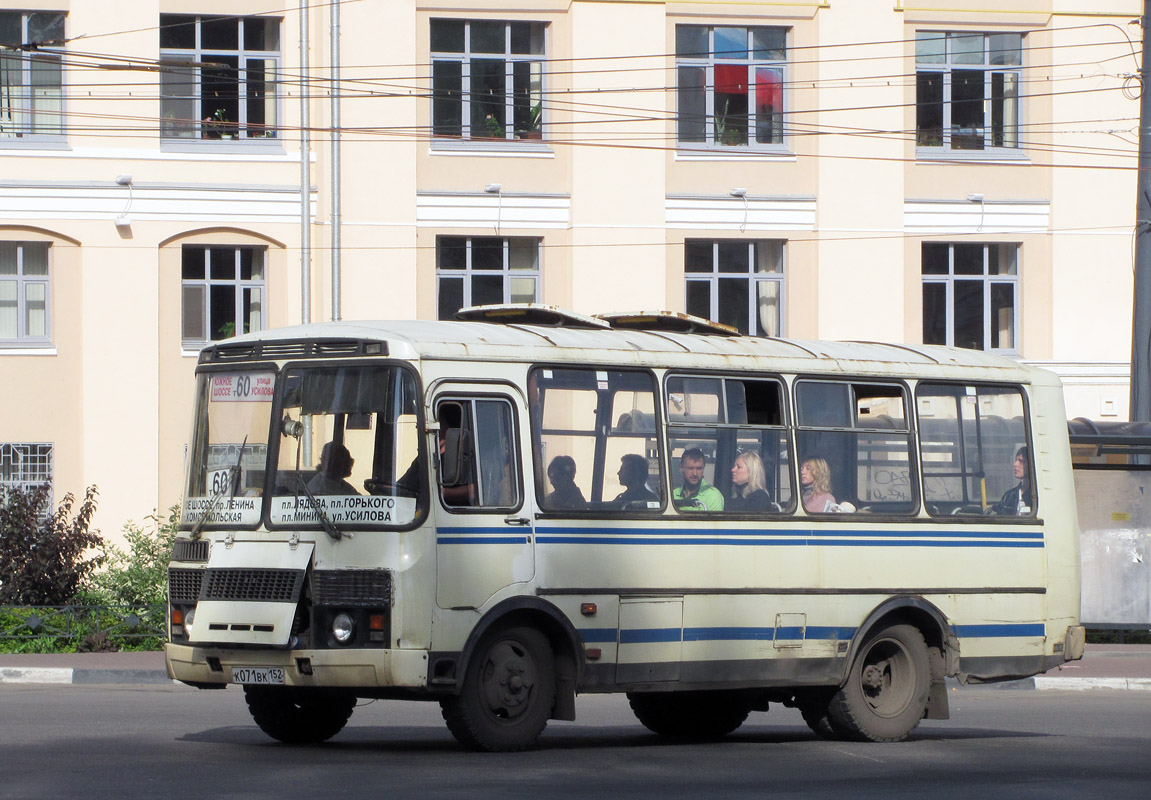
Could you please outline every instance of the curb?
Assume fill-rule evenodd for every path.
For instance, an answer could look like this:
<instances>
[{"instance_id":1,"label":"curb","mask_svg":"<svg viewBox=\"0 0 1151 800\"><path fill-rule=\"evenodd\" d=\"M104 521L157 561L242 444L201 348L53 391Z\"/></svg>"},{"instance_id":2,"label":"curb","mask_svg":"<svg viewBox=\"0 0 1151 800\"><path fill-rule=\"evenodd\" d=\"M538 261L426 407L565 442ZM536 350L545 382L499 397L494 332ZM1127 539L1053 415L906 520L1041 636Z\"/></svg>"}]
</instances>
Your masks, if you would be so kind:
<instances>
[{"instance_id":1,"label":"curb","mask_svg":"<svg viewBox=\"0 0 1151 800\"><path fill-rule=\"evenodd\" d=\"M73 685L126 684L164 684L175 683L165 672L154 670L81 669L67 668L24 668L0 667L0 684L47 684L54 685L69 684Z\"/></svg>"},{"instance_id":2,"label":"curb","mask_svg":"<svg viewBox=\"0 0 1151 800\"><path fill-rule=\"evenodd\" d=\"M1151 678L1051 678L1039 676L1031 679L1035 684L1034 689L1041 690L1085 691L1099 689L1141 691L1151 691Z\"/></svg>"}]
</instances>

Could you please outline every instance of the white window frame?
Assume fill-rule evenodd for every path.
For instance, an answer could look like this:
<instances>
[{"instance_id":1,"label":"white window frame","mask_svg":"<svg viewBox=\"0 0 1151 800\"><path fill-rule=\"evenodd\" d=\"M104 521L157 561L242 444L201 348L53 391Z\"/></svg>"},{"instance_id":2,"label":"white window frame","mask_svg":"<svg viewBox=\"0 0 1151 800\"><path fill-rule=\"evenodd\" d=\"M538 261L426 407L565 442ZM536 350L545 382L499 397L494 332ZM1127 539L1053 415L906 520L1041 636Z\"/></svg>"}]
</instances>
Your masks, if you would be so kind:
<instances>
[{"instance_id":1,"label":"white window frame","mask_svg":"<svg viewBox=\"0 0 1151 800\"><path fill-rule=\"evenodd\" d=\"M915 54L916 94L915 126L917 158L941 157L967 159L1010 158L1015 159L1024 158L1023 79L1024 35L1010 30L1002 32L919 30L916 34ZM970 139L981 138L981 147L956 147L954 142L957 132L953 124L953 102L953 95L954 73L963 71L983 72L983 108L982 125L966 136ZM921 131L921 108L927 105L919 95L921 76L936 75L942 82L940 142L926 141L927 134ZM1016 89L1013 101L1014 124L1003 123L1004 141L1011 140L1014 144L996 144L993 114L993 83L996 75L1013 75ZM982 36L982 63L964 63L958 56L953 45L956 39ZM992 64L996 57L993 53L1009 53L1013 50L992 49L996 39L1005 36L1019 36L1019 46L1016 64ZM934 57L927 51L929 41L939 41L941 36L945 46L940 61L929 60Z\"/></svg>"},{"instance_id":2,"label":"white window frame","mask_svg":"<svg viewBox=\"0 0 1151 800\"><path fill-rule=\"evenodd\" d=\"M20 34L19 46L0 46L0 54L4 61L19 60L20 86L0 84L0 147L10 146L55 144L62 145L65 141L65 101L62 57L65 52L62 41L57 43L31 42L29 30L31 17L42 15L59 16L62 40L67 26L67 13L62 11L30 11L0 10L0 15L8 17L19 16ZM37 86L33 81L33 65L37 62L54 62L59 75L59 83ZM57 111L37 110L38 101L45 100L51 101L53 91ZM56 116L57 122L37 129L37 117L49 119ZM13 111L22 120L17 123Z\"/></svg>"},{"instance_id":3,"label":"white window frame","mask_svg":"<svg viewBox=\"0 0 1151 800\"><path fill-rule=\"evenodd\" d=\"M780 26L706 25L677 25L676 30L676 100L677 104L676 135L678 149L703 149L741 152L754 151L783 152L787 149L788 77L787 43L791 30ZM728 138L722 109L716 110L716 67L745 68L746 94L749 98L745 121L745 136L743 142ZM704 141L685 139L683 98L687 87L683 84L684 70L704 68ZM751 102L752 86L758 92L757 69L766 69L778 73L779 103L772 115L772 141L758 143L756 111L759 102ZM747 54L741 57L717 54L716 29L742 29L746 36ZM783 34L782 58L755 58L755 31L766 31ZM680 34L692 28L706 28L708 54L680 54ZM739 129L734 129L734 136L738 138Z\"/></svg>"},{"instance_id":4,"label":"white window frame","mask_svg":"<svg viewBox=\"0 0 1151 800\"><path fill-rule=\"evenodd\" d=\"M743 281L748 283L748 304L745 316L739 315L744 324L735 326L749 335L784 336L787 242L781 239L718 240L704 239L689 239L685 241L684 274L684 306L687 312L728 324L731 317L720 308L720 281ZM764 284L775 284L777 301L775 322L776 331L760 334L749 333L763 327L759 317L759 287ZM746 245L748 249L747 270L740 272L721 269L722 248L729 248L736 245ZM687 271L687 248L693 245L711 245L711 271ZM699 309L694 309L689 306L690 287L691 283L705 283L708 287L710 307L707 314L698 314ZM757 250L760 246L778 248L777 264L779 268L777 272L756 272Z\"/></svg>"},{"instance_id":5,"label":"white window frame","mask_svg":"<svg viewBox=\"0 0 1151 800\"><path fill-rule=\"evenodd\" d=\"M21 443L1 442L0 447L0 487L11 490L18 489L29 492L39 486L47 484L49 488L48 501L45 512L48 514L53 505L52 495L53 479L53 458L54 448L52 443Z\"/></svg>"},{"instance_id":6,"label":"white window frame","mask_svg":"<svg viewBox=\"0 0 1151 800\"><path fill-rule=\"evenodd\" d=\"M431 110L433 144L438 148L461 142L475 146L498 147L513 143L518 147L534 144L543 138L547 112L545 102L547 52L549 48L549 26L546 22L515 20L482 20L437 18L430 21L429 31L438 24L451 23L464 25L464 43L462 52L431 50L432 73L431 78L432 95ZM504 61L504 118L501 132L490 129L474 132L471 120L472 88L472 65L475 60L497 60ZM459 96L460 130L459 134L438 132L436 103L445 90L436 87L435 66L444 63L460 64L461 81ZM502 53L473 52L472 47L472 25L478 22L503 24L504 44ZM517 97L515 91L515 64L536 64L539 72L529 80L528 119L522 127L516 123ZM512 24L525 24L537 28L542 45L541 53L512 53Z\"/></svg>"},{"instance_id":7,"label":"white window frame","mask_svg":"<svg viewBox=\"0 0 1151 800\"><path fill-rule=\"evenodd\" d=\"M281 104L278 79L282 69L282 25L279 17L227 17L237 24L237 50L205 48L202 43L203 22L222 18L214 15L176 14L162 13L160 17L161 25L176 24L175 19L194 18L195 47L191 48L160 47L160 60L167 63L161 74L160 97L161 115L160 136L166 150L206 142L215 149L231 145L280 147ZM215 111L206 107L207 102L203 97L203 65L212 63L216 57L236 58L237 120L214 120ZM264 74L264 90L273 94L271 109L274 117L272 123L248 123L248 63L257 60L271 62L271 67ZM249 49L245 47L244 25L248 19L278 25L277 38L281 49L273 50ZM186 125L164 122L165 103L190 100L196 110L196 119L186 121ZM165 94L163 75L179 74L185 71L192 88L192 96ZM190 62L188 69L170 66L172 61ZM261 127L257 132L252 130L253 125Z\"/></svg>"},{"instance_id":8,"label":"white window frame","mask_svg":"<svg viewBox=\"0 0 1151 800\"><path fill-rule=\"evenodd\" d=\"M461 308L473 305L473 282L475 278L499 276L502 280L502 303L513 302L512 279L531 279L534 283L534 297L532 302L539 302L541 295L541 277L542 239L538 237L510 237L441 235L436 237L436 261L437 315L442 319L452 319L442 316L440 305L443 298L443 280L463 280L463 288ZM500 239L502 244L502 267L497 270L475 268L473 258L473 246L478 239ZM534 269L511 268L511 246L513 242L535 245ZM465 247L465 263L463 269L442 268L442 248L454 240L463 242Z\"/></svg>"},{"instance_id":9,"label":"white window frame","mask_svg":"<svg viewBox=\"0 0 1151 800\"><path fill-rule=\"evenodd\" d=\"M0 274L0 284L8 283L15 284L17 325L15 338L0 338L0 348L50 345L52 335L52 294L51 289L52 267L52 249L48 242L4 241L0 244L15 247L16 269L14 274ZM27 330L28 314L28 288L32 285L43 286L44 300L44 335L30 335ZM30 246L45 248L46 275L25 275L25 249Z\"/></svg>"},{"instance_id":10,"label":"white window frame","mask_svg":"<svg viewBox=\"0 0 1151 800\"><path fill-rule=\"evenodd\" d=\"M1021 270L1021 247L1018 243L940 242L924 242L921 248L921 275L924 288L930 284L945 285L946 341L931 343L964 348L962 343L956 343L955 299L956 283L961 282L981 283L982 292L983 338L982 347L974 349L1003 354L1017 355L1019 351L1020 319L1020 301L1019 274ZM992 347L992 288L995 284L1012 286L1011 347ZM982 275L955 273L955 248L957 246L978 246L982 248ZM923 272L923 250L925 246L948 247L948 273L928 274ZM1014 274L989 274L990 249L1014 247ZM924 315L924 327L926 327L926 301L921 299Z\"/></svg>"},{"instance_id":11,"label":"white window frame","mask_svg":"<svg viewBox=\"0 0 1151 800\"><path fill-rule=\"evenodd\" d=\"M266 247L249 245L211 245L190 244L181 246L181 271L183 267L185 253L190 250L202 250L204 261L204 278L184 278L181 272L181 329L182 342L185 349L196 349L210 342L228 338L220 333L218 328L225 323L214 323L211 317L211 293L213 287L226 286L233 288L234 311L232 335L262 330L267 327L268 313L268 290L267 283L268 255ZM211 250L233 250L235 259L234 278L211 278L210 255ZM253 327L240 328L240 323L244 318L244 292L253 289L260 290L259 323ZM198 289L201 297L199 326L206 336L200 338L187 336L189 308L189 292ZM261 263L260 279L242 279L241 256L242 251L252 251L254 259L258 257Z\"/></svg>"}]
</instances>

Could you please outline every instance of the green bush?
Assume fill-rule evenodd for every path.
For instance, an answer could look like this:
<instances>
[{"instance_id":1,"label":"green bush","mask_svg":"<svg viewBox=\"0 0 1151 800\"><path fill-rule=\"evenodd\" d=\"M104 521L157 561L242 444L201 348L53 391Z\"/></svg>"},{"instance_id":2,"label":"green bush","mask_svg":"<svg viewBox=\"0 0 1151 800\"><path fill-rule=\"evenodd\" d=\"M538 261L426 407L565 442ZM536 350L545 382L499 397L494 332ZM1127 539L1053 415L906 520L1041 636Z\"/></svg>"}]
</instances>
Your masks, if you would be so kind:
<instances>
[{"instance_id":1,"label":"green bush","mask_svg":"<svg viewBox=\"0 0 1151 800\"><path fill-rule=\"evenodd\" d=\"M146 518L144 526L130 520L123 528L127 551L114 544L105 547L106 560L103 570L92 575L87 599L99 605L128 606L162 604L166 602L168 564L178 524L178 506L172 506L166 518L161 518L154 512Z\"/></svg>"}]
</instances>

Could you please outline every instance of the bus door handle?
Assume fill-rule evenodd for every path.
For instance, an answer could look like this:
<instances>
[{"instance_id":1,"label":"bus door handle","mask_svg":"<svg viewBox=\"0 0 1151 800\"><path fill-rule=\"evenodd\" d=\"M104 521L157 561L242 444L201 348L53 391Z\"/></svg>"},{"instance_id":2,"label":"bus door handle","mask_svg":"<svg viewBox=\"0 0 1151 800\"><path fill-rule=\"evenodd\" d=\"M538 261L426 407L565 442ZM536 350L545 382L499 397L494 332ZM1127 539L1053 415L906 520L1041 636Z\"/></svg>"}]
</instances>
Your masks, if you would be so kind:
<instances>
[{"instance_id":1,"label":"bus door handle","mask_svg":"<svg viewBox=\"0 0 1151 800\"><path fill-rule=\"evenodd\" d=\"M504 519L504 524L515 526L526 526L530 524L530 520L528 518L518 517L509 517Z\"/></svg>"}]
</instances>

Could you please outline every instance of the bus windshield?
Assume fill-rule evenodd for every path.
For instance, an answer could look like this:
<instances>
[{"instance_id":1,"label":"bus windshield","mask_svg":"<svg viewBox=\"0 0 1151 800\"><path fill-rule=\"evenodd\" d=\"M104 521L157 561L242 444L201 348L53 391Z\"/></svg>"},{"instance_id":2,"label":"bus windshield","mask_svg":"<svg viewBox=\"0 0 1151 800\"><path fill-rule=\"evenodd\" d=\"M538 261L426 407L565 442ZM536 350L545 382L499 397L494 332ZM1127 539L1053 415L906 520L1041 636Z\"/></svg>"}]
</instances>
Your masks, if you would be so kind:
<instances>
[{"instance_id":1,"label":"bus windshield","mask_svg":"<svg viewBox=\"0 0 1151 800\"><path fill-rule=\"evenodd\" d=\"M276 380L273 370L250 370L203 373L198 378L196 422L181 523L188 526L218 525L255 526L260 519L267 455L267 439L270 426Z\"/></svg>"},{"instance_id":2,"label":"bus windshield","mask_svg":"<svg viewBox=\"0 0 1151 800\"><path fill-rule=\"evenodd\" d=\"M418 416L419 400L415 379L410 372L394 366L322 366L291 368L282 375L282 405L269 519L271 525L311 526L328 522L341 528L363 526L411 526L423 516L419 509L426 507L425 468L419 453Z\"/></svg>"}]
</instances>

